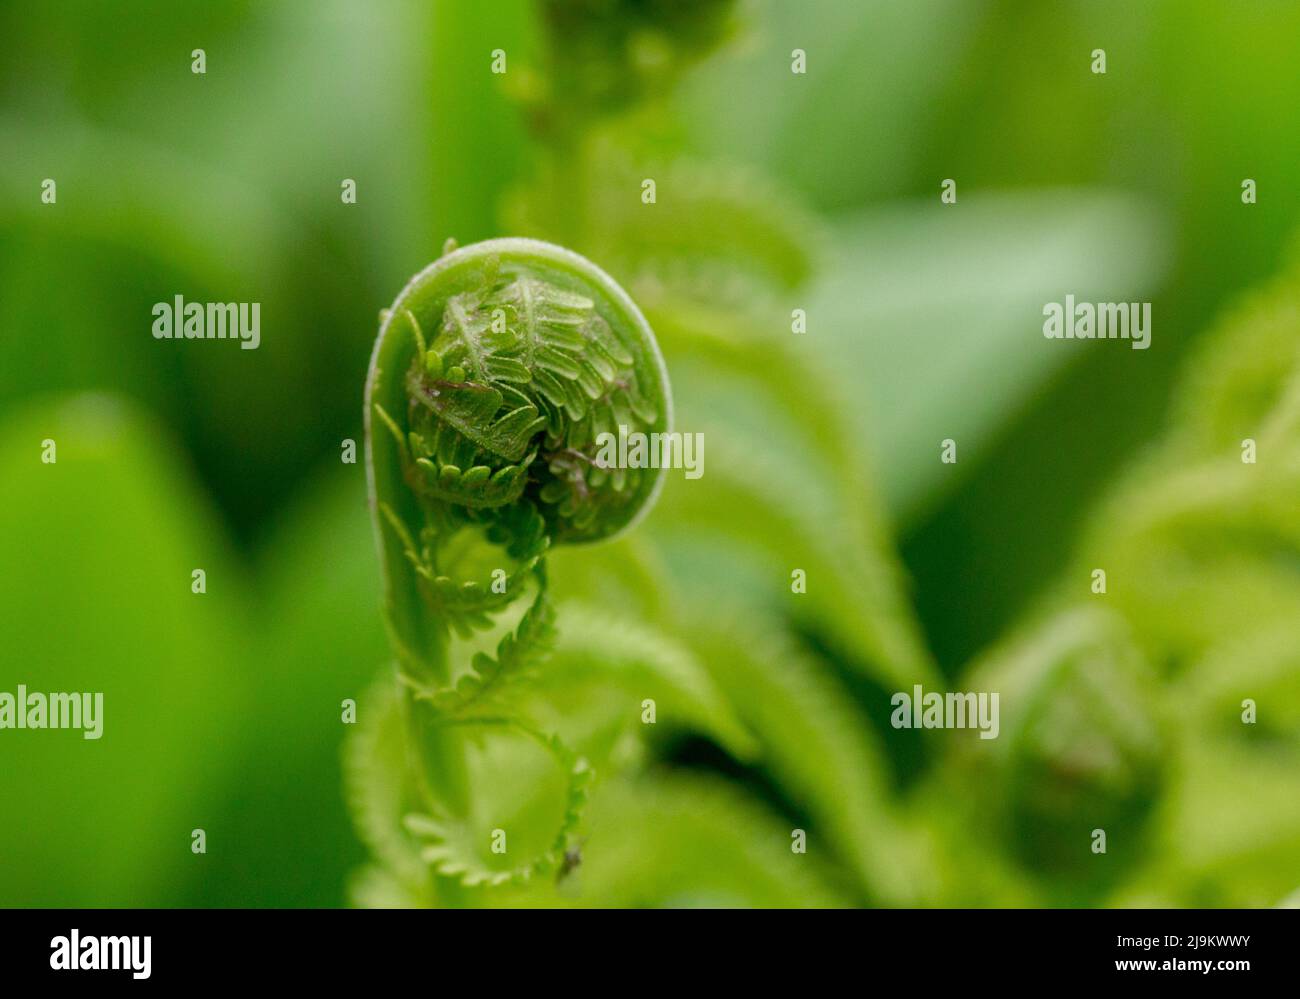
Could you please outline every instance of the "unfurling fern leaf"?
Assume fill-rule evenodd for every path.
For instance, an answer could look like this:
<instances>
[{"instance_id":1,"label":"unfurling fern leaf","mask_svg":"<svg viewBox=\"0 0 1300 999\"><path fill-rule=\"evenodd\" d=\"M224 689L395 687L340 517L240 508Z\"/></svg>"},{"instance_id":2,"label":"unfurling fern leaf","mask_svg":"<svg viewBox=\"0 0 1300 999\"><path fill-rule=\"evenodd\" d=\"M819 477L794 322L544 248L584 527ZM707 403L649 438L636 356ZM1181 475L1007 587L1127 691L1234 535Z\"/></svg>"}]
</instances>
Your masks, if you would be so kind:
<instances>
[{"instance_id":1,"label":"unfurling fern leaf","mask_svg":"<svg viewBox=\"0 0 1300 999\"><path fill-rule=\"evenodd\" d=\"M969 682L973 690L1000 692L1000 736L988 741L977 738L961 741L954 754L959 771L954 780L982 788L971 826L988 829L999 841L1015 843L1014 857L1029 871L1056 882L1097 889L1125 865L1132 865L1146 843L1149 813L1163 786L1165 745L1153 694L1154 673L1141 656L1123 619L1107 610L1085 605L1053 614L993 651L973 669ZM1107 876L1099 876L1090 864L1091 853L1078 849L1097 827L1131 845Z\"/></svg>"},{"instance_id":2,"label":"unfurling fern leaf","mask_svg":"<svg viewBox=\"0 0 1300 999\"><path fill-rule=\"evenodd\" d=\"M604 782L591 801L591 839L584 845L582 862L568 884L542 893L511 892L502 900L509 905L625 907L681 907L686 906L788 908L846 907L853 898L837 884L837 871L814 852L799 855L790 849L792 828L754 798L729 782L717 778L669 771Z\"/></svg>"},{"instance_id":3,"label":"unfurling fern leaf","mask_svg":"<svg viewBox=\"0 0 1300 999\"><path fill-rule=\"evenodd\" d=\"M1198 455L1236 455L1244 438L1259 438L1268 430L1276 412L1283 408L1289 393L1294 395L1300 369L1300 272L1292 272L1274 281L1271 286L1251 294L1233 308L1199 344L1187 365L1175 398L1171 434L1172 444Z\"/></svg>"},{"instance_id":4,"label":"unfurling fern leaf","mask_svg":"<svg viewBox=\"0 0 1300 999\"><path fill-rule=\"evenodd\" d=\"M640 706L643 697L653 698L663 716L710 738L739 761L750 761L758 754L758 742L736 714L733 706L711 678L709 671L689 647L657 629L649 628L619 613L572 601L562 605L560 612L565 626L556 643L556 659L563 663L563 671L551 671L539 681L547 691L573 690L572 700L590 696L591 685L598 682L621 690L631 703ZM639 713L632 713L632 724L638 724Z\"/></svg>"},{"instance_id":5,"label":"unfurling fern leaf","mask_svg":"<svg viewBox=\"0 0 1300 999\"><path fill-rule=\"evenodd\" d=\"M1231 309L1197 347L1175 391L1170 429L1163 441L1142 458L1096 515L1082 545L1081 566L1106 566L1111 582L1110 598L1160 669L1169 694L1171 785L1162 805L1151 867L1120 904L1252 906L1272 905L1292 884L1277 873L1294 870L1300 854L1297 721L1300 717L1300 579L1295 571L1300 549L1300 274L1293 268ZM1204 816L1229 817L1206 824Z\"/></svg>"},{"instance_id":6,"label":"unfurling fern leaf","mask_svg":"<svg viewBox=\"0 0 1300 999\"><path fill-rule=\"evenodd\" d=\"M405 824L421 843L422 858L439 875L469 887L519 881L554 866L565 851L591 770L556 738L537 730L510 709L509 691L542 665L554 630L544 559L552 543L601 541L627 528L655 500L662 469L608 468L598 458L602 434L667 432L672 409L666 373L649 325L621 287L586 259L552 244L501 238L450 252L412 279L383 317L366 387L367 455L371 507L383 567L386 615L397 654L403 709L419 801ZM524 861L493 869L483 864L466 822L475 798L464 753L467 739L507 730L526 735L545 749L567 777L561 826L548 846Z\"/></svg>"},{"instance_id":7,"label":"unfurling fern leaf","mask_svg":"<svg viewBox=\"0 0 1300 999\"><path fill-rule=\"evenodd\" d=\"M923 862L907 841L906 831L891 805L885 761L868 722L815 658L776 626L715 612L707 619L697 616L691 623L692 647L708 665L716 683L760 741L759 763L807 817L854 878L860 899L887 905L915 904L929 893Z\"/></svg>"},{"instance_id":8,"label":"unfurling fern leaf","mask_svg":"<svg viewBox=\"0 0 1300 999\"><path fill-rule=\"evenodd\" d=\"M545 196L547 177L535 187L516 190L503 209L507 223L520 231L541 234L571 231L573 213L586 222L574 236L582 250L599 257L650 309L675 301L701 303L727 311L763 311L809 282L825 239L817 222L797 201L758 173L736 164L658 158L653 152L631 152L602 137L578 154L589 183L581 190L566 194L563 218L558 217L555 199ZM656 198L652 212L635 194L647 178L656 182Z\"/></svg>"},{"instance_id":9,"label":"unfurling fern leaf","mask_svg":"<svg viewBox=\"0 0 1300 999\"><path fill-rule=\"evenodd\" d=\"M1123 586L1112 586L1112 601L1118 604L1156 664L1174 673L1190 668L1227 636L1261 633L1295 623L1300 602L1300 582L1294 568L1300 553L1300 426L1300 274L1290 272L1236 306L1198 348L1176 390L1170 431L1162 442L1141 458L1096 512L1081 545L1081 569L1101 565Z\"/></svg>"}]
</instances>

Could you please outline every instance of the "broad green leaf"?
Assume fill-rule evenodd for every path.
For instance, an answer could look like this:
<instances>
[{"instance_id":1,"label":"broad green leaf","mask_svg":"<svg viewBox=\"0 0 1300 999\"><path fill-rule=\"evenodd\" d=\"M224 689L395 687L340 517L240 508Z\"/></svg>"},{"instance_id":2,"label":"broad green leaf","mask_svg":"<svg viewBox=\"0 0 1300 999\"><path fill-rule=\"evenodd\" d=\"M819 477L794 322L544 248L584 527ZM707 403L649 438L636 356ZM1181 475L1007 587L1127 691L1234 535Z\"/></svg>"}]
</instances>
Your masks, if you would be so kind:
<instances>
[{"instance_id":1,"label":"broad green leaf","mask_svg":"<svg viewBox=\"0 0 1300 999\"><path fill-rule=\"evenodd\" d=\"M977 6L957 0L912 0L908 3L811 0L796 4L764 0L744 9L739 42L723 51L688 82L683 100L693 141L708 152L753 163L827 209L860 204L910 184L922 151L932 106L960 64L959 54L979 19ZM792 73L792 55L797 47L806 53L806 74Z\"/></svg>"},{"instance_id":2,"label":"broad green leaf","mask_svg":"<svg viewBox=\"0 0 1300 999\"><path fill-rule=\"evenodd\" d=\"M344 721L346 699L356 701L356 726L367 721L365 693L391 656L380 612L377 561L365 506L364 472L358 463L312 477L269 532L257 555L259 645L251 654L256 667L251 685L255 695L233 729L238 735L239 769L225 787L224 820L244 844L239 851L210 857L213 872L191 904L239 906L261 897L299 906L329 906L345 902L348 867L363 857L341 795L340 751L345 735L356 727Z\"/></svg>"},{"instance_id":3,"label":"broad green leaf","mask_svg":"<svg viewBox=\"0 0 1300 999\"><path fill-rule=\"evenodd\" d=\"M0 690L13 694L20 683L30 691L102 693L102 735L93 741L72 730L0 730L0 794L7 820L0 829L0 853L5 857L0 902L21 906L172 906L211 874L213 861L248 848L225 820L219 798L247 708L248 580L234 563L213 512L175 461L169 432L117 399L89 396L44 398L0 423L0 494L5 497L7 530L0 534L0 563L7 567L0 588L5 644ZM191 853L191 832L205 830L207 855ZM206 571L206 593L192 593L192 571ZM55 463L41 463L45 439L57 446Z\"/></svg>"},{"instance_id":4,"label":"broad green leaf","mask_svg":"<svg viewBox=\"0 0 1300 999\"><path fill-rule=\"evenodd\" d=\"M1147 298L1164 265L1159 218L1142 202L1112 193L1062 190L1010 195L966 194L953 206L933 202L891 206L837 224L831 265L809 299L807 345L851 387L851 424L859 445L875 455L889 509L904 523L920 515L1044 383L1082 350L1131 350L1129 343L1054 340L1043 337L1043 307L1072 293L1078 301L1119 302ZM940 463L940 442L950 438L958 443L958 465Z\"/></svg>"}]
</instances>

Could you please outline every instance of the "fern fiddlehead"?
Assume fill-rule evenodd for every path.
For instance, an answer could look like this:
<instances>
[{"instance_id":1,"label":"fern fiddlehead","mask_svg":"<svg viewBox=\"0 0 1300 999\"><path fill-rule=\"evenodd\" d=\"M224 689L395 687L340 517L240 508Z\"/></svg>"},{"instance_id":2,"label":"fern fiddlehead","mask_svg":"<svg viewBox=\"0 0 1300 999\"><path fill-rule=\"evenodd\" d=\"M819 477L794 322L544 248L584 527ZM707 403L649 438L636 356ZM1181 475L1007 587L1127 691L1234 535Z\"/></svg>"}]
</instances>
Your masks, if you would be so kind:
<instances>
[{"instance_id":1,"label":"fern fiddlehead","mask_svg":"<svg viewBox=\"0 0 1300 999\"><path fill-rule=\"evenodd\" d=\"M576 254L551 244L526 239L498 239L448 251L410 281L383 316L366 384L367 461L370 501L384 576L386 616L395 647L418 795L405 825L423 847L423 860L436 872L469 887L519 881L554 867L563 856L591 775L584 761L510 709L509 689L541 664L555 627L547 596L545 557L551 544L597 542L623 531L651 506L660 485L662 469L607 467L596 459L603 434L667 432L671 419L670 385L654 336L636 305L606 273ZM507 729L536 741L560 767L568 785L560 826L549 846L520 863L491 869L478 859L465 822L474 798L462 757L465 732L483 735Z\"/></svg>"}]
</instances>

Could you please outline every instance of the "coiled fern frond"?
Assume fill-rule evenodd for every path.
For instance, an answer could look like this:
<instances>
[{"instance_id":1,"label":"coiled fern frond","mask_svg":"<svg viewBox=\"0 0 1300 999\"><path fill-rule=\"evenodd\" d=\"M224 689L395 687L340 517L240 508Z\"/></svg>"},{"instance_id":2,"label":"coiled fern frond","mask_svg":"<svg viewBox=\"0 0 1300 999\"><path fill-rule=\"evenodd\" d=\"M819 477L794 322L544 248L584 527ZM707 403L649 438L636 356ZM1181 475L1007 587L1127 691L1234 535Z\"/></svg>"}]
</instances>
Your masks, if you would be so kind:
<instances>
[{"instance_id":1,"label":"coiled fern frond","mask_svg":"<svg viewBox=\"0 0 1300 999\"><path fill-rule=\"evenodd\" d=\"M562 857L586 794L591 770L579 756L512 710L510 692L542 664L554 633L554 615L548 601L545 556L552 544L602 541L623 531L650 507L658 491L662 468L610 468L597 459L603 434L668 432L672 413L668 379L653 334L638 308L614 281L587 260L555 245L524 239L498 239L448 251L409 282L383 317L366 385L367 459L370 499L384 575L386 617L397 653L407 730L417 768L404 825L424 845L423 860L437 873L467 887L521 881L555 866ZM527 737L559 767L566 787L559 829L546 847L523 861L489 866L467 820L475 798L463 752L469 743L505 731Z\"/></svg>"}]
</instances>

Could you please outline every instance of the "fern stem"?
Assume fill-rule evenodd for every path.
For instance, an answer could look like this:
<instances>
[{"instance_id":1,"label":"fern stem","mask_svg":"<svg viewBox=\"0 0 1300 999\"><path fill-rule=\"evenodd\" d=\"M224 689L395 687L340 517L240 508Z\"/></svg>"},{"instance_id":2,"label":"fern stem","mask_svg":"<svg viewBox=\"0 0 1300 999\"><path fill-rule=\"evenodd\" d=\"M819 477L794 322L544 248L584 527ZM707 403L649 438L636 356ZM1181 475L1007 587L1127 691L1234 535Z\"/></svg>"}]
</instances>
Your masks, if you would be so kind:
<instances>
[{"instance_id":1,"label":"fern stem","mask_svg":"<svg viewBox=\"0 0 1300 999\"><path fill-rule=\"evenodd\" d=\"M383 571L386 616L397 655L409 759L408 779L425 813L405 817L446 900L462 900L459 887L491 886L553 868L562 859L585 797L591 770L556 738L538 731L500 702L501 691L541 663L553 633L544 555L554 543L600 541L627 529L656 498L663 469L619 469L612 475L595 465L599 437L628 425L645 433L668 431L672 411L666 372L649 325L622 288L587 260L552 244L504 238L450 251L412 279L383 317L366 385L367 461L371 509ZM465 725L487 732L515 728L539 742L568 775L562 825L544 853L504 870L488 866L471 827L475 794L464 753ZM495 655L480 651L483 633L496 632ZM517 619L507 612L527 605Z\"/></svg>"}]
</instances>

